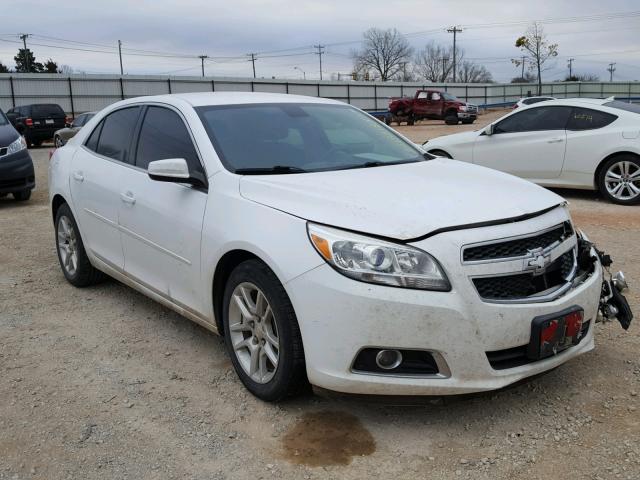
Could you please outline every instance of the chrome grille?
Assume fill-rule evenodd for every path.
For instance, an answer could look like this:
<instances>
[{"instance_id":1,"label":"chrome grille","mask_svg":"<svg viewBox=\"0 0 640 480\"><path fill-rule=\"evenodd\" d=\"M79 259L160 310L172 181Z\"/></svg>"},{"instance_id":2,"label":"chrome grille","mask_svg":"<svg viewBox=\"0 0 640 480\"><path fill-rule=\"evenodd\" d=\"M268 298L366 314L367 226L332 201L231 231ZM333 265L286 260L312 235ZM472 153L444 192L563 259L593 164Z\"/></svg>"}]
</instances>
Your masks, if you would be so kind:
<instances>
[{"instance_id":1,"label":"chrome grille","mask_svg":"<svg viewBox=\"0 0 640 480\"><path fill-rule=\"evenodd\" d=\"M511 240L506 240L474 246L466 247L463 251L463 262L470 262L493 260L515 258L527 255L530 250L547 249L557 244L562 242L574 234L570 222L565 222L552 228L536 234Z\"/></svg>"}]
</instances>

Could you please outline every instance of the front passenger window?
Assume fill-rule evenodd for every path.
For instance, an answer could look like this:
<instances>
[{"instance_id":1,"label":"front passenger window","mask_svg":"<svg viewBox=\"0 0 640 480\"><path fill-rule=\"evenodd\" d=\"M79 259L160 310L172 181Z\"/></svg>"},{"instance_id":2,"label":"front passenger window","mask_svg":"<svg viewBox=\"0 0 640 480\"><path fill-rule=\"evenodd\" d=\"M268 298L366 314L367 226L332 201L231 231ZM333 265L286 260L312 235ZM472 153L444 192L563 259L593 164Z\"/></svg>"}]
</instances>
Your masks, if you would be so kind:
<instances>
[{"instance_id":1,"label":"front passenger window","mask_svg":"<svg viewBox=\"0 0 640 480\"><path fill-rule=\"evenodd\" d=\"M193 173L201 173L204 180L204 172L190 135L181 117L174 111L164 107L149 106L140 131L136 156L136 166L146 170L150 162L163 159L180 158L185 159L189 167L189 171Z\"/></svg>"},{"instance_id":2,"label":"front passenger window","mask_svg":"<svg viewBox=\"0 0 640 480\"><path fill-rule=\"evenodd\" d=\"M494 129L494 133L513 133L535 131L564 130L566 126L571 111L571 107L557 106L552 107L533 107L514 114L497 123Z\"/></svg>"}]
</instances>

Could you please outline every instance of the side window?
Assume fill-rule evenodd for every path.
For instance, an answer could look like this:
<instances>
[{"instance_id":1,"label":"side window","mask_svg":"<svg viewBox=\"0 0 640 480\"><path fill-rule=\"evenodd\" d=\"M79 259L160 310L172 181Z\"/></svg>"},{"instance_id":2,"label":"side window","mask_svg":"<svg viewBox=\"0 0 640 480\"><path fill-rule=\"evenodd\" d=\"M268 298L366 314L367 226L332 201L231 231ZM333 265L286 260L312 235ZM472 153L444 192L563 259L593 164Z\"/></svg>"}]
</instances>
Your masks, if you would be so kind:
<instances>
[{"instance_id":1,"label":"side window","mask_svg":"<svg viewBox=\"0 0 640 480\"><path fill-rule=\"evenodd\" d=\"M72 124L72 127L80 127L84 125L86 117L86 115L82 114L75 118Z\"/></svg>"},{"instance_id":2,"label":"side window","mask_svg":"<svg viewBox=\"0 0 640 480\"><path fill-rule=\"evenodd\" d=\"M95 152L97 151L98 142L101 130L105 121L101 121L95 128L85 143L85 146L89 149Z\"/></svg>"},{"instance_id":3,"label":"side window","mask_svg":"<svg viewBox=\"0 0 640 480\"><path fill-rule=\"evenodd\" d=\"M564 130L566 126L572 108L559 106L555 107L541 107L530 108L514 114L497 123L494 129L494 133L513 133L533 131L560 130Z\"/></svg>"},{"instance_id":4,"label":"side window","mask_svg":"<svg viewBox=\"0 0 640 480\"><path fill-rule=\"evenodd\" d=\"M146 170L149 163L156 160L175 158L184 158L187 162L190 172L197 172L204 173L190 135L181 117L174 111L164 107L149 106L140 131L136 155L135 165Z\"/></svg>"},{"instance_id":5,"label":"side window","mask_svg":"<svg viewBox=\"0 0 640 480\"><path fill-rule=\"evenodd\" d=\"M104 119L96 151L97 153L115 160L126 162L128 161L128 152L130 145L132 133L136 126L139 114L140 107L129 107L114 112L110 114Z\"/></svg>"},{"instance_id":6,"label":"side window","mask_svg":"<svg viewBox=\"0 0 640 480\"><path fill-rule=\"evenodd\" d=\"M577 107L572 110L567 127L567 130L577 131L584 130L596 129L604 127L610 124L618 118L617 116L606 112L584 108Z\"/></svg>"},{"instance_id":7,"label":"side window","mask_svg":"<svg viewBox=\"0 0 640 480\"><path fill-rule=\"evenodd\" d=\"M437 92L433 92L431 96L431 100L434 101L440 101L441 99L441 97L439 93Z\"/></svg>"},{"instance_id":8,"label":"side window","mask_svg":"<svg viewBox=\"0 0 640 480\"><path fill-rule=\"evenodd\" d=\"M428 92L422 91L418 93L417 99L427 99L428 95Z\"/></svg>"}]
</instances>

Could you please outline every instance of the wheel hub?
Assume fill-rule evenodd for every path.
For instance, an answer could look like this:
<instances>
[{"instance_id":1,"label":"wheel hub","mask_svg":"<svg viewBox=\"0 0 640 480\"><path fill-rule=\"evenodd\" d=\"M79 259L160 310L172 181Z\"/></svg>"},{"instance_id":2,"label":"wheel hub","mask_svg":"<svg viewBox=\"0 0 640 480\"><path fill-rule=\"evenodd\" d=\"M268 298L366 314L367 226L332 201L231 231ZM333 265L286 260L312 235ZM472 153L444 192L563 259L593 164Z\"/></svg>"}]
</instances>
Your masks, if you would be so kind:
<instances>
[{"instance_id":1,"label":"wheel hub","mask_svg":"<svg viewBox=\"0 0 640 480\"><path fill-rule=\"evenodd\" d=\"M605 187L608 193L613 197L619 200L632 200L640 195L640 167L633 162L629 161L620 161L611 165L606 171L604 179Z\"/></svg>"}]
</instances>

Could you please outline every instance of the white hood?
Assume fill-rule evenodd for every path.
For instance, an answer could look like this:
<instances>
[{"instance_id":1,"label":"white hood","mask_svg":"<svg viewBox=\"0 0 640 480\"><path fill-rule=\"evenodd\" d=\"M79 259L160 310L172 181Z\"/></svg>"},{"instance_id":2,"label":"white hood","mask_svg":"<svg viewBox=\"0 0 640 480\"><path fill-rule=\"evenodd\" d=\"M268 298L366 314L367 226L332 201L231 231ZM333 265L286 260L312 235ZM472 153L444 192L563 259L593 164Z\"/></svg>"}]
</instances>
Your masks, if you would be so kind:
<instances>
[{"instance_id":1,"label":"white hood","mask_svg":"<svg viewBox=\"0 0 640 480\"><path fill-rule=\"evenodd\" d=\"M431 139L424 145L423 149L428 149L431 145L435 145L435 144L443 146L446 145L455 145L469 143L473 143L480 134L478 131L466 131L442 136Z\"/></svg>"},{"instance_id":2,"label":"white hood","mask_svg":"<svg viewBox=\"0 0 640 480\"><path fill-rule=\"evenodd\" d=\"M316 173L241 177L240 193L245 198L314 222L401 240L413 239L443 228L517 217L550 208L563 202L561 197L532 183L507 174L471 164L445 159L389 166Z\"/></svg>"}]
</instances>

